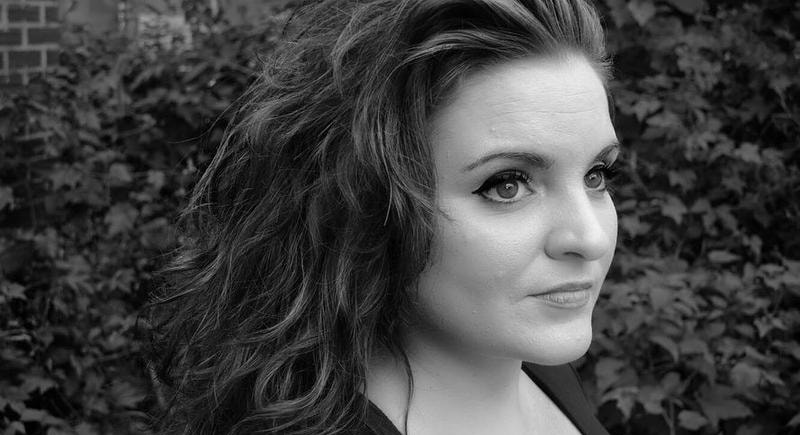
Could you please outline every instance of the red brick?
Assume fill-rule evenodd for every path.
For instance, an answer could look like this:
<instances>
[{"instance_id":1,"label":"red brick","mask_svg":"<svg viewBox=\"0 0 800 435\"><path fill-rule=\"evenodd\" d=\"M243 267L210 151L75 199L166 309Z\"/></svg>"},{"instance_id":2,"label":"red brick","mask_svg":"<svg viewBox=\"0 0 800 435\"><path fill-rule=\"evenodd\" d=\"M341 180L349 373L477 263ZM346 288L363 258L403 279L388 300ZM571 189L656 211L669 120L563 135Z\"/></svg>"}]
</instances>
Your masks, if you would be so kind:
<instances>
[{"instance_id":1,"label":"red brick","mask_svg":"<svg viewBox=\"0 0 800 435\"><path fill-rule=\"evenodd\" d=\"M8 75L0 75L0 83L8 85L19 85L23 84L23 78L21 74L17 73L12 73Z\"/></svg>"},{"instance_id":2,"label":"red brick","mask_svg":"<svg viewBox=\"0 0 800 435\"><path fill-rule=\"evenodd\" d=\"M28 44L57 43L61 40L61 30L58 28L28 28Z\"/></svg>"},{"instance_id":3,"label":"red brick","mask_svg":"<svg viewBox=\"0 0 800 435\"><path fill-rule=\"evenodd\" d=\"M42 67L41 51L29 51L11 51L8 53L9 59L9 67L12 69L30 67Z\"/></svg>"},{"instance_id":4,"label":"red brick","mask_svg":"<svg viewBox=\"0 0 800 435\"><path fill-rule=\"evenodd\" d=\"M48 23L53 23L60 22L59 10L57 6L52 6L54 7L46 7L45 10L45 21Z\"/></svg>"},{"instance_id":5,"label":"red brick","mask_svg":"<svg viewBox=\"0 0 800 435\"><path fill-rule=\"evenodd\" d=\"M39 22L39 7L37 6L22 5L16 4L7 5L7 13L8 21L12 23L17 22Z\"/></svg>"},{"instance_id":6,"label":"red brick","mask_svg":"<svg viewBox=\"0 0 800 435\"><path fill-rule=\"evenodd\" d=\"M9 29L4 31L0 31L0 45L7 46L20 45L22 42L22 38L21 29Z\"/></svg>"},{"instance_id":7,"label":"red brick","mask_svg":"<svg viewBox=\"0 0 800 435\"><path fill-rule=\"evenodd\" d=\"M59 65L59 56L60 52L56 50L48 50L46 53L46 64L48 67L55 66Z\"/></svg>"}]
</instances>

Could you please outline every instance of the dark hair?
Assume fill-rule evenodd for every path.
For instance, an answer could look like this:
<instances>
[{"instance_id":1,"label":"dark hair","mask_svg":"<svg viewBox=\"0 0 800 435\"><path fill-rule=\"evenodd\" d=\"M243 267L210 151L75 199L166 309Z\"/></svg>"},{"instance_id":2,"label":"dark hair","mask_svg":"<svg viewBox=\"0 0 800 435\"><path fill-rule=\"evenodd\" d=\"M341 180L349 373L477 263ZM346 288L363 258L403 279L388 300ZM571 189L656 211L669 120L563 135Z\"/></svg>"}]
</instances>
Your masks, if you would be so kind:
<instances>
[{"instance_id":1,"label":"dark hair","mask_svg":"<svg viewBox=\"0 0 800 435\"><path fill-rule=\"evenodd\" d=\"M431 114L466 75L477 68L520 57L581 53L605 76L604 38L595 10L583 0L331 0L300 10L291 22L293 36L286 41L248 93L212 162L198 183L183 218L187 243L166 273L170 283L158 300L158 379L174 393L162 432L194 434L280 433L285 434L339 434L363 417L366 407L358 392L364 392L366 363L379 345L406 360L398 334L413 298L415 281L426 265L434 229L434 170L425 132Z\"/></svg>"}]
</instances>

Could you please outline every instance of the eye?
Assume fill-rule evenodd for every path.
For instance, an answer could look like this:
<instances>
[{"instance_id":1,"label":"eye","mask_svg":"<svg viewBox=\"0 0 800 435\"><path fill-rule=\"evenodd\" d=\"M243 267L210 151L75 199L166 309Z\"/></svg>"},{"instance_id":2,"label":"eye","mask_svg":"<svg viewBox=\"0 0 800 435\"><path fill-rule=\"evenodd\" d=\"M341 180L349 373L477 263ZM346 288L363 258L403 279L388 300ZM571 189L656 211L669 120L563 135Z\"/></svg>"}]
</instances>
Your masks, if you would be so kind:
<instances>
[{"instance_id":1,"label":"eye","mask_svg":"<svg viewBox=\"0 0 800 435\"><path fill-rule=\"evenodd\" d=\"M525 173L520 171L515 170L498 173L494 175L485 181L481 187L472 193L480 195L487 199L494 202L507 203L515 202L533 193L530 187L531 178Z\"/></svg>"},{"instance_id":2,"label":"eye","mask_svg":"<svg viewBox=\"0 0 800 435\"><path fill-rule=\"evenodd\" d=\"M616 176L616 170L612 167L606 164L602 164L594 167L585 175L584 180L585 185L590 189L600 191L606 191L608 188L608 183Z\"/></svg>"}]
</instances>

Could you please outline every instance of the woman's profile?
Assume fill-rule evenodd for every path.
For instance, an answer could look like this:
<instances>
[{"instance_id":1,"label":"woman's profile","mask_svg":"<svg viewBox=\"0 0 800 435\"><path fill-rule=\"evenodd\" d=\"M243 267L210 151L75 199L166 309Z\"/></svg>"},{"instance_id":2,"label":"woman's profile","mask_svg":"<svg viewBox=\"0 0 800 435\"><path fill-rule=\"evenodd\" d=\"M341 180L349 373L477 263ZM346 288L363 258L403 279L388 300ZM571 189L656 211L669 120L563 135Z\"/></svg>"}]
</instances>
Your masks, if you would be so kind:
<instances>
[{"instance_id":1,"label":"woman's profile","mask_svg":"<svg viewBox=\"0 0 800 435\"><path fill-rule=\"evenodd\" d=\"M245 96L233 125L198 184L184 214L187 242L168 273L171 283L160 300L159 377L174 393L170 411L163 419L163 433L206 434L605 434L581 389L575 370L568 364L584 355L592 338L591 315L616 245L617 216L607 188L618 148L607 99L608 69L601 26L592 5L583 0L330 0L304 7L291 21L292 33Z\"/></svg>"}]
</instances>

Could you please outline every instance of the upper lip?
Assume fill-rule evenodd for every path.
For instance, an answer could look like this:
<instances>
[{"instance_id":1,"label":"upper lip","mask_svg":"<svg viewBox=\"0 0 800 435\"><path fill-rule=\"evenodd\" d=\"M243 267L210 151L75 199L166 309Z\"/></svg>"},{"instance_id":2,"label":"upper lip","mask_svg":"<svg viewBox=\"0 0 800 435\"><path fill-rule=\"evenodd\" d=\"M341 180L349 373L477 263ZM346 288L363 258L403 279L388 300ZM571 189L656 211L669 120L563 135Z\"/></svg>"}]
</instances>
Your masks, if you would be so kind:
<instances>
[{"instance_id":1,"label":"upper lip","mask_svg":"<svg viewBox=\"0 0 800 435\"><path fill-rule=\"evenodd\" d=\"M562 292L572 292L588 290L593 287L593 282L589 281L576 281L562 284L551 287L544 291L534 294L534 296L543 295Z\"/></svg>"}]
</instances>

